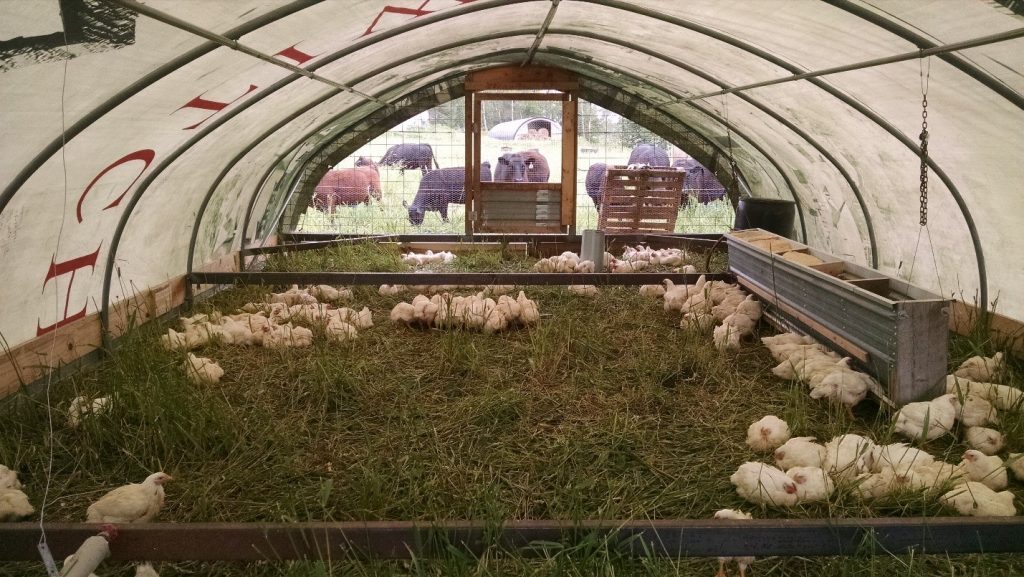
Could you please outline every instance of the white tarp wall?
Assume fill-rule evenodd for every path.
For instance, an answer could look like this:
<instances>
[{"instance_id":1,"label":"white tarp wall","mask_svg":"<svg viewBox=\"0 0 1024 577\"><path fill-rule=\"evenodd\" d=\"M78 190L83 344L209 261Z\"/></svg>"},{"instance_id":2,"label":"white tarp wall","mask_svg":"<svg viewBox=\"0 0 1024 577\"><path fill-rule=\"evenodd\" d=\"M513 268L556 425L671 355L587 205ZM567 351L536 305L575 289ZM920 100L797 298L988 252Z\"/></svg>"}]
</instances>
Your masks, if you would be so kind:
<instances>
[{"instance_id":1,"label":"white tarp wall","mask_svg":"<svg viewBox=\"0 0 1024 577\"><path fill-rule=\"evenodd\" d=\"M62 4L56 0L0 0L0 270L0 334L12 347L99 309L107 283L112 302L185 273L196 223L195 267L238 249L262 218L268 195L285 175L278 165L315 134L335 133L412 91L474 69L523 61L553 5L551 1L443 0L148 0L144 5L330 80L311 79L106 0ZM903 277L927 288L971 301L985 283L989 300L999 299L998 312L1023 320L1024 237L1015 230L1024 214L1024 40L1019 38L921 62L914 60L689 102L676 100L718 89L978 38L1024 27L1024 17L993 0L795 1L561 0L532 61L619 86L719 143L725 138L724 119L733 124L742 164L781 169L801 204L809 244L866 264ZM918 243L919 158L914 144L921 129L922 70L928 71L930 155L939 173L930 174L929 227ZM245 214L261 189L248 230L243 230ZM752 191L763 196L781 195L774 185Z\"/></svg>"}]
</instances>

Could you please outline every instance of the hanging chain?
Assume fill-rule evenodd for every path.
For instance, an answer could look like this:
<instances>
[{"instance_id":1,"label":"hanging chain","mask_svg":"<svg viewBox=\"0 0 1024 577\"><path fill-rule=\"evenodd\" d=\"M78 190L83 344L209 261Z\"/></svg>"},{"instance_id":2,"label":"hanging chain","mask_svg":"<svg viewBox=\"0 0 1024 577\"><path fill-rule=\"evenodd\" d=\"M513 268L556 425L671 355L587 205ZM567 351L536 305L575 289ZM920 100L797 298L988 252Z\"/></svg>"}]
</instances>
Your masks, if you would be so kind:
<instances>
[{"instance_id":1,"label":"hanging chain","mask_svg":"<svg viewBox=\"0 0 1024 577\"><path fill-rule=\"evenodd\" d=\"M928 76L925 78L923 67L921 72L922 80L922 130L919 137L920 141L920 154L921 158L920 171L920 183L919 187L920 195L920 226L926 226L928 217L927 211L928 195L928 143L929 137L927 117L928 117L928 103L927 99L928 81L930 78L930 61L929 59L928 70Z\"/></svg>"}]
</instances>

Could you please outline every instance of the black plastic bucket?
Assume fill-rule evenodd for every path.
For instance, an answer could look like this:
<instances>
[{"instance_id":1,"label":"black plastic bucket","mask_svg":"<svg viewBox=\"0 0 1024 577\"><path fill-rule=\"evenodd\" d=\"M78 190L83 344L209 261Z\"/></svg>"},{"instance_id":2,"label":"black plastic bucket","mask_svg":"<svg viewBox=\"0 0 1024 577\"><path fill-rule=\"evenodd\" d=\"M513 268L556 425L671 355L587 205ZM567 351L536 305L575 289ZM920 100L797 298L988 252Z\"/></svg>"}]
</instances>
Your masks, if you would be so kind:
<instances>
[{"instance_id":1,"label":"black plastic bucket","mask_svg":"<svg viewBox=\"0 0 1024 577\"><path fill-rule=\"evenodd\" d=\"M741 198L735 215L734 228L739 229L760 228L787 237L792 236L795 214L795 202L790 200L751 198Z\"/></svg>"}]
</instances>

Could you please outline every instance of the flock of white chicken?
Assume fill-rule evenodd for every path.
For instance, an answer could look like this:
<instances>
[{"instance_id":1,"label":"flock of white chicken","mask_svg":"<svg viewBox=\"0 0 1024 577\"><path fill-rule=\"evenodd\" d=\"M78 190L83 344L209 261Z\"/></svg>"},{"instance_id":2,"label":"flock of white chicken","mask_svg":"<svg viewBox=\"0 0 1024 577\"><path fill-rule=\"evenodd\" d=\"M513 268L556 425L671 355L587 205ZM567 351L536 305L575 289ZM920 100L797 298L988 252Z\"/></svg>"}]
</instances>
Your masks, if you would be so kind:
<instances>
[{"instance_id":1,"label":"flock of white chicken","mask_svg":"<svg viewBox=\"0 0 1024 577\"><path fill-rule=\"evenodd\" d=\"M771 451L775 464L753 461L743 463L729 479L740 496L750 503L786 508L808 503L827 501L838 489L866 502L902 492L916 491L967 516L1017 516L1014 494L1008 490L1008 471L1024 482L1024 453L1010 453L1006 461L995 454L1003 447L1002 434L980 425L999 423L998 411L1020 411L1024 402L1024 391L992 382L1003 372L1001 352L992 358L972 357L947 378L947 393L931 401L907 404L893 415L894 431L912 440L925 442L956 431L955 424L959 420L968 447L957 464L945 462L924 450L905 443L876 444L869 438L855 434L842 434L821 445L812 437L792 437L788 423L771 414L749 425L745 442L752 450L763 453ZM849 368L797 367L802 361L790 361L798 352L816 350L817 345L790 333L764 339L774 355L789 355L778 369L787 365L793 376L819 388L831 380L858 381L871 377L855 375L832 376ZM752 519L750 513L724 508L715 514L716 519ZM754 558L736 557L742 574ZM732 558L719 558L722 566ZM842 362L824 354L834 364Z\"/></svg>"},{"instance_id":2,"label":"flock of white chicken","mask_svg":"<svg viewBox=\"0 0 1024 577\"><path fill-rule=\"evenodd\" d=\"M490 297L487 291L467 296L453 296L446 292L428 297L420 293L410 302L401 302L395 305L390 314L391 321L400 324L442 328L463 328L471 330L480 330L488 334L505 330L515 325L528 326L536 324L540 319L539 309L534 301L526 297L524 291L520 291L517 297L513 298L505 294L498 295L497 301Z\"/></svg>"}]
</instances>

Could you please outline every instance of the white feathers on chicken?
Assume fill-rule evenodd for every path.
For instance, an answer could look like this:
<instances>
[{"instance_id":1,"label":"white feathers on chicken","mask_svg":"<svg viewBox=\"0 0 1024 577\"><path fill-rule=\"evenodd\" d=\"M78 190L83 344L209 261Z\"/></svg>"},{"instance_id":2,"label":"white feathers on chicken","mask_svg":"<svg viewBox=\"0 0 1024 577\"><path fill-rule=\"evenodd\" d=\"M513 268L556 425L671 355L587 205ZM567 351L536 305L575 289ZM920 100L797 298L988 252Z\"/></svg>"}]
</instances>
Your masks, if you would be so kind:
<instances>
[{"instance_id":1,"label":"white feathers on chicken","mask_svg":"<svg viewBox=\"0 0 1024 577\"><path fill-rule=\"evenodd\" d=\"M965 432L965 443L972 449L978 450L986 455L994 455L1002 449L1005 443L1004 435L996 430L984 427L976 426L967 428Z\"/></svg>"},{"instance_id":2,"label":"white feathers on chicken","mask_svg":"<svg viewBox=\"0 0 1024 577\"><path fill-rule=\"evenodd\" d=\"M0 522L15 521L21 518L31 515L35 510L30 503L26 494L19 489L11 488L0 488Z\"/></svg>"},{"instance_id":3,"label":"white feathers on chicken","mask_svg":"<svg viewBox=\"0 0 1024 577\"><path fill-rule=\"evenodd\" d=\"M87 397L83 396L78 396L71 400L68 409L68 425L72 428L77 428L84 418L101 414L109 408L110 402L110 397L104 397L96 398L91 400ZM0 482L0 488L2 488L2 482Z\"/></svg>"},{"instance_id":4,"label":"white feathers on chicken","mask_svg":"<svg viewBox=\"0 0 1024 577\"><path fill-rule=\"evenodd\" d=\"M4 465L0 465L0 489L21 489L22 485L18 479L17 472Z\"/></svg>"},{"instance_id":5,"label":"white feathers on chicken","mask_svg":"<svg viewBox=\"0 0 1024 577\"><path fill-rule=\"evenodd\" d=\"M972 381L983 382L998 382L1004 369L1003 352L997 352L992 357L976 356L972 357L963 362L953 373L956 377L962 377Z\"/></svg>"},{"instance_id":6,"label":"white feathers on chicken","mask_svg":"<svg viewBox=\"0 0 1024 577\"><path fill-rule=\"evenodd\" d=\"M774 458L778 467L787 471L794 467L821 467L826 455L825 446L814 442L815 437L795 437L788 440L774 451Z\"/></svg>"},{"instance_id":7,"label":"white feathers on chicken","mask_svg":"<svg viewBox=\"0 0 1024 577\"><path fill-rule=\"evenodd\" d=\"M906 474L910 469L930 465L935 462L934 457L928 453L904 443L893 443L885 445L876 445L872 451L872 472L878 473L886 469L891 469L898 474Z\"/></svg>"},{"instance_id":8,"label":"white feathers on chicken","mask_svg":"<svg viewBox=\"0 0 1024 577\"><path fill-rule=\"evenodd\" d=\"M756 462L745 462L730 478L731 483L736 486L737 493L749 502L784 507L794 506L798 501L796 484L782 471L768 464Z\"/></svg>"},{"instance_id":9,"label":"white feathers on chicken","mask_svg":"<svg viewBox=\"0 0 1024 577\"><path fill-rule=\"evenodd\" d=\"M917 439L932 440L940 437L951 431L954 425L956 412L954 407L955 395L951 394L946 394L930 401L909 403L901 408L893 417L895 424L895 431L911 439Z\"/></svg>"},{"instance_id":10,"label":"white feathers on chicken","mask_svg":"<svg viewBox=\"0 0 1024 577\"><path fill-rule=\"evenodd\" d=\"M1024 481L1024 453L1010 453L1004 464L1014 475L1019 481Z\"/></svg>"},{"instance_id":11,"label":"white feathers on chicken","mask_svg":"<svg viewBox=\"0 0 1024 577\"><path fill-rule=\"evenodd\" d=\"M1016 516L1013 493L1006 491L997 492L982 483L974 482L967 482L954 488L941 496L940 500L945 504L957 510L961 515L972 516Z\"/></svg>"},{"instance_id":12,"label":"white feathers on chicken","mask_svg":"<svg viewBox=\"0 0 1024 577\"><path fill-rule=\"evenodd\" d=\"M639 294L643 296L650 297L660 297L664 295L666 291L664 285L658 284L653 284L651 285L641 285L639 288Z\"/></svg>"},{"instance_id":13,"label":"white feathers on chicken","mask_svg":"<svg viewBox=\"0 0 1024 577\"><path fill-rule=\"evenodd\" d=\"M999 420L996 410L990 402L976 393L968 393L954 396L952 400L954 406L956 418L964 425L968 427L983 426L990 424L998 424Z\"/></svg>"},{"instance_id":14,"label":"white feathers on chicken","mask_svg":"<svg viewBox=\"0 0 1024 577\"><path fill-rule=\"evenodd\" d=\"M573 294L580 295L578 296L592 297L596 296L600 291L595 285L568 285L568 291Z\"/></svg>"},{"instance_id":15,"label":"white feathers on chicken","mask_svg":"<svg viewBox=\"0 0 1024 577\"><path fill-rule=\"evenodd\" d=\"M773 415L767 415L750 425L747 431L746 442L753 450L763 452L771 451L781 446L789 440L791 436L790 428L786 422Z\"/></svg>"},{"instance_id":16,"label":"white feathers on chicken","mask_svg":"<svg viewBox=\"0 0 1024 577\"><path fill-rule=\"evenodd\" d=\"M165 497L163 485L174 478L162 472L157 472L148 476L142 483L125 485L112 490L87 508L87 522L116 523L128 523L147 522L151 521L156 517L163 505Z\"/></svg>"},{"instance_id":17,"label":"white feathers on chicken","mask_svg":"<svg viewBox=\"0 0 1024 577\"><path fill-rule=\"evenodd\" d=\"M826 501L836 488L832 480L824 470L818 467L797 466L789 469L785 473L796 483L798 502L817 502Z\"/></svg>"},{"instance_id":18,"label":"white feathers on chicken","mask_svg":"<svg viewBox=\"0 0 1024 577\"><path fill-rule=\"evenodd\" d=\"M219 383L220 379L224 376L225 372L216 362L211 359L204 357L198 357L191 353L187 353L187 357L184 366L184 370L189 381L195 384L214 384Z\"/></svg>"},{"instance_id":19,"label":"white feathers on chicken","mask_svg":"<svg viewBox=\"0 0 1024 577\"><path fill-rule=\"evenodd\" d=\"M972 449L964 452L960 465L969 480L979 482L994 490L1006 489L1008 482L1007 470L999 456L987 456L977 450Z\"/></svg>"},{"instance_id":20,"label":"white feathers on chicken","mask_svg":"<svg viewBox=\"0 0 1024 577\"><path fill-rule=\"evenodd\" d=\"M873 463L873 456L874 444L871 440L857 434L846 434L835 437L825 444L826 456L822 468L835 477L837 481L848 481L860 474L869 471Z\"/></svg>"}]
</instances>

